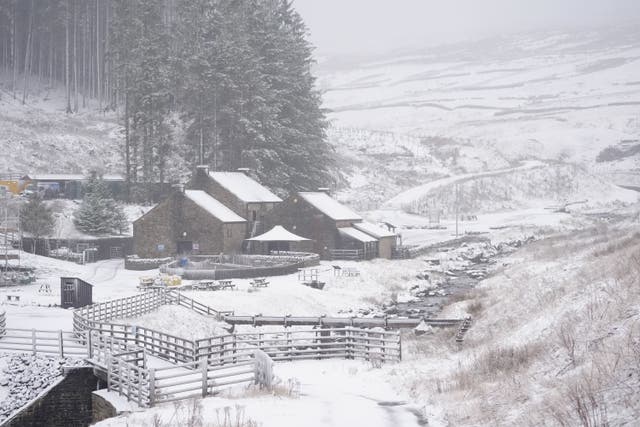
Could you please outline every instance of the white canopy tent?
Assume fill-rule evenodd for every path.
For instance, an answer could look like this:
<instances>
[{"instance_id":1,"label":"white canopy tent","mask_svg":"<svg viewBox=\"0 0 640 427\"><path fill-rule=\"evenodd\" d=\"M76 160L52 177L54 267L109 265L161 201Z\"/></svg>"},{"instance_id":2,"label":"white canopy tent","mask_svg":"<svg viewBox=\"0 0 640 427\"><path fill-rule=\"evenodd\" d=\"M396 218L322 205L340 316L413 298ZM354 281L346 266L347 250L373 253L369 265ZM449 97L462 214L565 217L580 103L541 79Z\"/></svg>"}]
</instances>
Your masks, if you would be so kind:
<instances>
[{"instance_id":1,"label":"white canopy tent","mask_svg":"<svg viewBox=\"0 0 640 427\"><path fill-rule=\"evenodd\" d=\"M298 251L306 252L311 249L311 245L304 243L311 242L311 239L299 236L285 229L284 227L277 225L270 230L258 236L246 240L249 244L249 251L254 254L258 249L259 253L268 254L277 251L282 251L287 252L292 250L292 246ZM252 247L253 244L257 244L258 248Z\"/></svg>"},{"instance_id":2,"label":"white canopy tent","mask_svg":"<svg viewBox=\"0 0 640 427\"><path fill-rule=\"evenodd\" d=\"M310 239L305 238L288 231L283 226L277 225L270 230L261 235L246 240L249 241L264 242L295 242L310 241Z\"/></svg>"}]
</instances>

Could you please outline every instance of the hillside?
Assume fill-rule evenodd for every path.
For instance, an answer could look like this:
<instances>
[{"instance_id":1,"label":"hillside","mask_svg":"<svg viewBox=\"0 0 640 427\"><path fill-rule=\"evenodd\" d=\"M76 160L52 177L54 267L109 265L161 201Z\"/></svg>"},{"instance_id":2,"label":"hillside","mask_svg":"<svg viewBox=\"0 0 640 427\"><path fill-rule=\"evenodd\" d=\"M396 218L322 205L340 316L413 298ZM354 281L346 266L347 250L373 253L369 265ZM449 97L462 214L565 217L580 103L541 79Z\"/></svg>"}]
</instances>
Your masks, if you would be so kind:
<instances>
[{"instance_id":1,"label":"hillside","mask_svg":"<svg viewBox=\"0 0 640 427\"><path fill-rule=\"evenodd\" d=\"M637 221L630 216L615 223L599 222L580 231L549 236L528 246L504 260L503 270L486 280L463 300L451 305L445 315L473 314L475 320L462 348L455 352L447 332L435 332L428 343L407 343L408 352L414 360L394 380L401 389L410 390L415 400L422 403L430 425L475 426L479 425L560 426L634 425L640 414L637 396L640 374L638 363L640 337L638 329L640 298L637 285L640 274L640 236Z\"/></svg>"},{"instance_id":2,"label":"hillside","mask_svg":"<svg viewBox=\"0 0 640 427\"><path fill-rule=\"evenodd\" d=\"M100 112L93 100L88 100L89 108L77 114L65 114L64 101L64 90L58 86L51 87L44 83L32 85L24 106L20 95L13 97L10 88L10 80L8 76L0 74L0 145L3 155L0 161L0 169L4 172L18 173L35 172L55 172L82 173L92 169L113 173L123 173L119 139L120 128L117 123L115 114Z\"/></svg>"},{"instance_id":3,"label":"hillside","mask_svg":"<svg viewBox=\"0 0 640 427\"><path fill-rule=\"evenodd\" d=\"M319 80L324 92L325 106L331 110L329 116L336 131L330 135L341 154L353 149L341 147L345 134L356 129L361 133L369 132L370 138L364 137L350 175L354 177L375 175L359 164L379 165L363 146L370 139L381 140L381 135L387 135L385 145L394 146L419 165L409 170L416 180L443 172L428 161L420 171L421 156L432 156L448 169L441 177L513 167L521 160L537 160L572 163L601 178L623 185L637 183L640 157L635 149L602 162L603 150L637 141L640 129L637 112L640 105L640 31L636 26L583 33L527 34L515 37L440 47L420 52L408 52L346 63L328 60L318 65ZM400 155L393 154L375 171L378 176L396 176ZM391 195L414 186L409 178L389 191ZM415 146L421 147L420 155L415 154ZM353 188L344 192L347 199Z\"/></svg>"}]
</instances>

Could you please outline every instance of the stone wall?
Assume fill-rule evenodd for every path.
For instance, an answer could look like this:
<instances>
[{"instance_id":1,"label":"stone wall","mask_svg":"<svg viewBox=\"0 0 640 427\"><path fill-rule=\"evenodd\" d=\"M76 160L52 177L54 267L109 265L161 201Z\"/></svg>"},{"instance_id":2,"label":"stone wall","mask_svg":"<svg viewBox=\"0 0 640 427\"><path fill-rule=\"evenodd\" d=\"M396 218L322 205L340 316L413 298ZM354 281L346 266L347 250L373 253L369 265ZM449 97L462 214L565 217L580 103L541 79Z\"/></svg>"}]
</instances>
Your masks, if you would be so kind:
<instances>
[{"instance_id":1,"label":"stone wall","mask_svg":"<svg viewBox=\"0 0 640 427\"><path fill-rule=\"evenodd\" d=\"M116 408L109 401L99 394L95 393L91 393L92 405L92 422L97 423L103 420L117 416L119 414Z\"/></svg>"},{"instance_id":2,"label":"stone wall","mask_svg":"<svg viewBox=\"0 0 640 427\"><path fill-rule=\"evenodd\" d=\"M65 376L56 383L39 397L3 423L1 427L38 427L45 426L49 427L88 426L92 423L92 392L102 385L98 378L94 376L92 368L87 367L69 369Z\"/></svg>"},{"instance_id":3,"label":"stone wall","mask_svg":"<svg viewBox=\"0 0 640 427\"><path fill-rule=\"evenodd\" d=\"M164 258L177 252L175 235L173 229L175 209L177 208L176 198L180 197L178 193L174 192L171 196L155 207L133 223L134 254L138 255L141 258ZM159 250L157 245L164 245L164 250Z\"/></svg>"}]
</instances>

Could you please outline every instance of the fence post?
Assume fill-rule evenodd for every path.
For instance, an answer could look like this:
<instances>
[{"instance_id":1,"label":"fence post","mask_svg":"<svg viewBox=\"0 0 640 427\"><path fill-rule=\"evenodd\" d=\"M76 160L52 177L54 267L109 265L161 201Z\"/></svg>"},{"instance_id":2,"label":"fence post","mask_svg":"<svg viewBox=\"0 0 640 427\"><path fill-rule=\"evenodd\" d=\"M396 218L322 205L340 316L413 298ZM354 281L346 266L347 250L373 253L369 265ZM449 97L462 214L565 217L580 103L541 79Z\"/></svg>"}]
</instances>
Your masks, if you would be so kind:
<instances>
[{"instance_id":1,"label":"fence post","mask_svg":"<svg viewBox=\"0 0 640 427\"><path fill-rule=\"evenodd\" d=\"M34 355L35 355L37 351L36 340L36 330L34 329L32 329L32 351Z\"/></svg>"},{"instance_id":2,"label":"fence post","mask_svg":"<svg viewBox=\"0 0 640 427\"><path fill-rule=\"evenodd\" d=\"M206 358L205 360L200 361L202 373L202 398L206 397L208 389L208 366Z\"/></svg>"},{"instance_id":3,"label":"fence post","mask_svg":"<svg viewBox=\"0 0 640 427\"><path fill-rule=\"evenodd\" d=\"M138 397L138 403L140 407L143 407L142 394L142 386L143 388L142 381L142 371L139 367L137 370L138 375L137 377Z\"/></svg>"},{"instance_id":4,"label":"fence post","mask_svg":"<svg viewBox=\"0 0 640 427\"><path fill-rule=\"evenodd\" d=\"M111 391L111 379L112 363L110 354L108 354L106 355L107 363L107 390L110 391Z\"/></svg>"},{"instance_id":5,"label":"fence post","mask_svg":"<svg viewBox=\"0 0 640 427\"><path fill-rule=\"evenodd\" d=\"M63 334L62 330L60 330L58 335L59 339L59 347L60 357L63 358L64 358L64 351L63 338Z\"/></svg>"},{"instance_id":6,"label":"fence post","mask_svg":"<svg viewBox=\"0 0 640 427\"><path fill-rule=\"evenodd\" d=\"M153 407L155 403L155 368L154 370L153 368L149 370L149 407Z\"/></svg>"},{"instance_id":7,"label":"fence post","mask_svg":"<svg viewBox=\"0 0 640 427\"><path fill-rule=\"evenodd\" d=\"M93 358L93 354L92 343L91 333L92 329L89 329L86 331L87 335L87 350L88 358L91 359Z\"/></svg>"}]
</instances>

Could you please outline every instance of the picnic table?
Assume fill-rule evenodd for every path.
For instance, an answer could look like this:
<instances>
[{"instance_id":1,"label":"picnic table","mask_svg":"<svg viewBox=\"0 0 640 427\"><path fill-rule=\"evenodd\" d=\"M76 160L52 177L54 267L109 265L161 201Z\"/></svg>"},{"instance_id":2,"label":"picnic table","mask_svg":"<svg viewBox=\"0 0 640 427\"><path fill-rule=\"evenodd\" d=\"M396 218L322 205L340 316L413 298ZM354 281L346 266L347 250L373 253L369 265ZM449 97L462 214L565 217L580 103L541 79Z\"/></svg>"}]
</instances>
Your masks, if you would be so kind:
<instances>
[{"instance_id":1,"label":"picnic table","mask_svg":"<svg viewBox=\"0 0 640 427\"><path fill-rule=\"evenodd\" d=\"M219 280L218 283L220 289L225 289L234 290L236 287L236 285L232 283L232 280Z\"/></svg>"},{"instance_id":2,"label":"picnic table","mask_svg":"<svg viewBox=\"0 0 640 427\"><path fill-rule=\"evenodd\" d=\"M192 287L197 290L216 290L217 286L214 280L200 280Z\"/></svg>"},{"instance_id":3,"label":"picnic table","mask_svg":"<svg viewBox=\"0 0 640 427\"><path fill-rule=\"evenodd\" d=\"M255 288L262 287L268 287L269 283L269 282L266 281L266 278L255 278L257 279L253 279L250 281L250 285Z\"/></svg>"}]
</instances>

